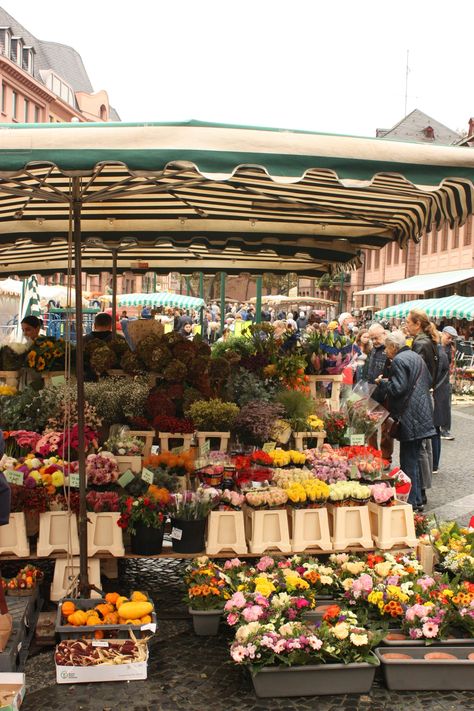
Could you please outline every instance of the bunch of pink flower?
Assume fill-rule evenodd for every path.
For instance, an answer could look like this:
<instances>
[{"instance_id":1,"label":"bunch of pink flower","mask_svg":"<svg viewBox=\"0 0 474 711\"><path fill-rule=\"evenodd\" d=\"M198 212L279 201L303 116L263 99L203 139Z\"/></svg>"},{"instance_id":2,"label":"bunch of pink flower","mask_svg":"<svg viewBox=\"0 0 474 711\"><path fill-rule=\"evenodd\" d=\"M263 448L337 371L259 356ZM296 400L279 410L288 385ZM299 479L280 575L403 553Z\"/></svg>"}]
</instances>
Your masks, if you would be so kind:
<instances>
[{"instance_id":1,"label":"bunch of pink flower","mask_svg":"<svg viewBox=\"0 0 474 711\"><path fill-rule=\"evenodd\" d=\"M226 602L224 609L227 614L226 621L230 626L244 625L253 622L269 622L281 624L287 621L296 621L310 607L310 603L304 596L291 596L284 592L271 594L267 597L257 592L253 593L243 593L239 590Z\"/></svg>"},{"instance_id":2,"label":"bunch of pink flower","mask_svg":"<svg viewBox=\"0 0 474 711\"><path fill-rule=\"evenodd\" d=\"M87 509L92 512L98 513L105 512L119 512L119 497L118 493L111 491L99 491L91 490L86 494Z\"/></svg>"},{"instance_id":3,"label":"bunch of pink flower","mask_svg":"<svg viewBox=\"0 0 474 711\"><path fill-rule=\"evenodd\" d=\"M240 510L245 500L245 496L238 492L226 489L220 494L220 508L225 510L226 509Z\"/></svg>"},{"instance_id":4,"label":"bunch of pink flower","mask_svg":"<svg viewBox=\"0 0 474 711\"><path fill-rule=\"evenodd\" d=\"M57 454L59 446L63 443L63 433L59 432L51 431L46 433L37 440L35 450L39 454L44 457Z\"/></svg>"},{"instance_id":5,"label":"bunch of pink flower","mask_svg":"<svg viewBox=\"0 0 474 711\"><path fill-rule=\"evenodd\" d=\"M352 581L351 588L349 592L353 598L357 600L357 599L361 598L365 599L372 590L374 585L373 578L368 573L364 573Z\"/></svg>"},{"instance_id":6,"label":"bunch of pink flower","mask_svg":"<svg viewBox=\"0 0 474 711\"><path fill-rule=\"evenodd\" d=\"M407 608L405 612L405 616L402 622L402 630L409 635L410 639L438 639L443 637L443 622L446 614L446 610L433 604L416 604Z\"/></svg>"},{"instance_id":7,"label":"bunch of pink flower","mask_svg":"<svg viewBox=\"0 0 474 711\"><path fill-rule=\"evenodd\" d=\"M16 431L10 431L9 436L15 440L19 447L34 451L38 442L41 438L41 435L35 432L31 431L21 430Z\"/></svg>"},{"instance_id":8,"label":"bunch of pink flower","mask_svg":"<svg viewBox=\"0 0 474 711\"><path fill-rule=\"evenodd\" d=\"M370 486L371 492L371 496L374 502L378 504L385 504L391 500L395 497L395 490L392 486L388 486L384 483L379 483Z\"/></svg>"},{"instance_id":9,"label":"bunch of pink flower","mask_svg":"<svg viewBox=\"0 0 474 711\"><path fill-rule=\"evenodd\" d=\"M89 485L104 485L113 483L119 478L119 469L116 459L111 455L104 454L90 454L86 459L86 471L87 481Z\"/></svg>"},{"instance_id":10,"label":"bunch of pink flower","mask_svg":"<svg viewBox=\"0 0 474 711\"><path fill-rule=\"evenodd\" d=\"M319 653L323 645L323 641L319 638L314 629L300 623L290 623L283 624L277 631L273 625L254 623L242 627L237 631L236 638L230 649L230 654L233 662L237 664L248 665L256 668L269 665L285 663L290 664L291 657L298 651L301 657L306 657L308 663L321 661L323 655Z\"/></svg>"}]
</instances>

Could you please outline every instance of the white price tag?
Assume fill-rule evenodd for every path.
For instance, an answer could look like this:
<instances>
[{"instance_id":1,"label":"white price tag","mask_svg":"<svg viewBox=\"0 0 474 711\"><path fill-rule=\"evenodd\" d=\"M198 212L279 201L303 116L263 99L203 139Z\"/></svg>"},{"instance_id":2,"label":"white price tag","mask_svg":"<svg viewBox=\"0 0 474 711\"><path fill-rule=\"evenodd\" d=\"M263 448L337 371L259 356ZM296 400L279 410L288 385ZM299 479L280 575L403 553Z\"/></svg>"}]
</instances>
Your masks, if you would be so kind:
<instances>
[{"instance_id":1,"label":"white price tag","mask_svg":"<svg viewBox=\"0 0 474 711\"><path fill-rule=\"evenodd\" d=\"M91 642L92 646L95 647L101 647L108 648L109 646L109 644L107 640L99 639L93 639Z\"/></svg>"},{"instance_id":2,"label":"white price tag","mask_svg":"<svg viewBox=\"0 0 474 711\"><path fill-rule=\"evenodd\" d=\"M365 435L361 434L355 434L350 436L350 445L353 446L364 446L365 444Z\"/></svg>"},{"instance_id":3,"label":"white price tag","mask_svg":"<svg viewBox=\"0 0 474 711\"><path fill-rule=\"evenodd\" d=\"M179 541L183 538L182 537L183 531L182 530L175 527L173 527L171 533L171 538Z\"/></svg>"},{"instance_id":4,"label":"white price tag","mask_svg":"<svg viewBox=\"0 0 474 711\"><path fill-rule=\"evenodd\" d=\"M79 488L80 484L79 478L79 474L77 473L71 473L69 476L69 483L70 487L75 488Z\"/></svg>"},{"instance_id":5,"label":"white price tag","mask_svg":"<svg viewBox=\"0 0 474 711\"><path fill-rule=\"evenodd\" d=\"M154 480L154 476L153 472L152 472L146 468L143 468L142 471L141 475L141 479L150 485L152 485Z\"/></svg>"},{"instance_id":6,"label":"white price tag","mask_svg":"<svg viewBox=\"0 0 474 711\"><path fill-rule=\"evenodd\" d=\"M140 628L140 630L145 631L150 631L153 633L157 632L156 631L156 623L149 623L142 625Z\"/></svg>"}]
</instances>

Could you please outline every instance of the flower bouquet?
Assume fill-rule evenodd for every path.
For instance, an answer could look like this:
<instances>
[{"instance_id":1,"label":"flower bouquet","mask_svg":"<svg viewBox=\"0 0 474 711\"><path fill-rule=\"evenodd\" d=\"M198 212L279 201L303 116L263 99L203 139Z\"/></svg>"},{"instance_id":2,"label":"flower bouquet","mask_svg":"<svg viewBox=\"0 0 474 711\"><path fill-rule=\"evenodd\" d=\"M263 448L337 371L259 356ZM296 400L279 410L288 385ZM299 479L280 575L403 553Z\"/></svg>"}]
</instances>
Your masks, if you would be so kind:
<instances>
[{"instance_id":1,"label":"flower bouquet","mask_svg":"<svg viewBox=\"0 0 474 711\"><path fill-rule=\"evenodd\" d=\"M350 478L351 466L346 457L333 450L329 451L321 451L317 450L306 450L307 464L311 469L314 477L330 484L341 481L345 481Z\"/></svg>"},{"instance_id":2,"label":"flower bouquet","mask_svg":"<svg viewBox=\"0 0 474 711\"><path fill-rule=\"evenodd\" d=\"M91 490L86 494L87 510L94 513L111 512L118 512L120 503L118 492L108 491L99 491Z\"/></svg>"},{"instance_id":3,"label":"flower bouquet","mask_svg":"<svg viewBox=\"0 0 474 711\"><path fill-rule=\"evenodd\" d=\"M336 506L360 506L368 503L371 495L370 488L355 481L340 481L330 485L329 501Z\"/></svg>"},{"instance_id":4,"label":"flower bouquet","mask_svg":"<svg viewBox=\"0 0 474 711\"><path fill-rule=\"evenodd\" d=\"M289 504L296 508L319 508L325 505L329 497L330 488L325 482L312 478L308 478L299 482L295 482L285 489L288 499Z\"/></svg>"},{"instance_id":5,"label":"flower bouquet","mask_svg":"<svg viewBox=\"0 0 474 711\"><path fill-rule=\"evenodd\" d=\"M40 373L46 371L59 370L64 369L66 342L62 339L55 340L48 337L38 337L30 348L27 355L26 360L28 367L33 370Z\"/></svg>"},{"instance_id":6,"label":"flower bouquet","mask_svg":"<svg viewBox=\"0 0 474 711\"><path fill-rule=\"evenodd\" d=\"M370 486L371 496L371 500L375 503L381 506L392 506L395 501L395 488L385 484L386 483L379 483Z\"/></svg>"},{"instance_id":7,"label":"flower bouquet","mask_svg":"<svg viewBox=\"0 0 474 711\"><path fill-rule=\"evenodd\" d=\"M268 453L271 459L271 465L275 467L282 468L286 466L303 466L306 462L306 453L295 450L287 450L287 451L277 448Z\"/></svg>"},{"instance_id":8,"label":"flower bouquet","mask_svg":"<svg viewBox=\"0 0 474 711\"><path fill-rule=\"evenodd\" d=\"M346 442L346 431L348 424L347 416L341 412L332 411L325 414L323 419L324 421L324 428L326 432L326 440L332 445L344 445Z\"/></svg>"},{"instance_id":9,"label":"flower bouquet","mask_svg":"<svg viewBox=\"0 0 474 711\"><path fill-rule=\"evenodd\" d=\"M233 490L226 489L222 491L220 497L220 501L218 507L218 509L222 511L231 510L235 510L237 511L242 509L242 506L245 502L245 495Z\"/></svg>"},{"instance_id":10,"label":"flower bouquet","mask_svg":"<svg viewBox=\"0 0 474 711\"><path fill-rule=\"evenodd\" d=\"M134 437L129 434L124 430L116 435L108 438L108 439L104 444L104 449L116 456L141 456L144 446L143 440L138 437Z\"/></svg>"},{"instance_id":11,"label":"flower bouquet","mask_svg":"<svg viewBox=\"0 0 474 711\"><path fill-rule=\"evenodd\" d=\"M268 487L270 488L253 490L245 492L245 498L246 502L251 508L258 509L282 508L286 504L288 497L285 491L278 487Z\"/></svg>"},{"instance_id":12,"label":"flower bouquet","mask_svg":"<svg viewBox=\"0 0 474 711\"><path fill-rule=\"evenodd\" d=\"M184 582L187 588L184 600L188 607L194 610L222 610L226 602L230 597L229 585L226 581L226 577L215 564L204 556L196 559L192 564L187 567L184 577Z\"/></svg>"},{"instance_id":13,"label":"flower bouquet","mask_svg":"<svg viewBox=\"0 0 474 711\"><path fill-rule=\"evenodd\" d=\"M91 454L86 457L86 473L88 485L102 486L116 483L119 476L119 470L117 462L111 453L103 452L100 454Z\"/></svg>"}]
</instances>

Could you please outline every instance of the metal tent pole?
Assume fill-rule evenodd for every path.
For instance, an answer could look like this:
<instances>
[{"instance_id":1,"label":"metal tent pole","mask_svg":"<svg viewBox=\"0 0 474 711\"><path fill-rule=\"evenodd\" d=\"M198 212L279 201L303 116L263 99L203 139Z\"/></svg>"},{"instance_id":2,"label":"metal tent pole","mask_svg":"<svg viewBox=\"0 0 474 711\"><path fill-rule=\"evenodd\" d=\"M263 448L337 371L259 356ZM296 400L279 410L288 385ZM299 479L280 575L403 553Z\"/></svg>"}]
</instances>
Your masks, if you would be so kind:
<instances>
[{"instance_id":1,"label":"metal tent pole","mask_svg":"<svg viewBox=\"0 0 474 711\"><path fill-rule=\"evenodd\" d=\"M202 272L199 272L199 298L204 299L204 276ZM204 308L202 305L200 308L200 322L201 334L201 338L204 338L204 335L203 331L204 327Z\"/></svg>"},{"instance_id":2,"label":"metal tent pole","mask_svg":"<svg viewBox=\"0 0 474 711\"><path fill-rule=\"evenodd\" d=\"M220 282L220 330L222 336L225 324L225 299L226 277L226 273L221 271Z\"/></svg>"},{"instance_id":3,"label":"metal tent pole","mask_svg":"<svg viewBox=\"0 0 474 711\"><path fill-rule=\"evenodd\" d=\"M73 233L75 258L76 320L76 343L77 355L76 362L77 396L78 442L79 488L80 501L79 516L79 540L80 562L79 587L81 597L90 597L90 590L88 572L87 512L86 503L85 439L84 433L85 429L84 408L85 404L84 389L82 298L82 266L81 243L81 187L80 178L74 176L72 180L73 200Z\"/></svg>"},{"instance_id":4,"label":"metal tent pole","mask_svg":"<svg viewBox=\"0 0 474 711\"><path fill-rule=\"evenodd\" d=\"M118 250L113 248L112 253L112 336L115 337L117 328L117 270Z\"/></svg>"},{"instance_id":5,"label":"metal tent pole","mask_svg":"<svg viewBox=\"0 0 474 711\"><path fill-rule=\"evenodd\" d=\"M256 323L261 323L262 303L262 287L263 279L261 275L256 277Z\"/></svg>"}]
</instances>

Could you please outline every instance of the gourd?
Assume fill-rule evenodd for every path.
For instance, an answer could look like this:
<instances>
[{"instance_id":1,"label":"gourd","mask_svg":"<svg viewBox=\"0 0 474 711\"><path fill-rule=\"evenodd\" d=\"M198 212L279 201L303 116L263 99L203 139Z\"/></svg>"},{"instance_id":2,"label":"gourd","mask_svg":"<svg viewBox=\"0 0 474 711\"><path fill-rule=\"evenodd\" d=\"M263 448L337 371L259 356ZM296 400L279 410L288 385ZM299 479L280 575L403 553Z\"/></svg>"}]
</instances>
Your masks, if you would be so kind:
<instances>
[{"instance_id":1,"label":"gourd","mask_svg":"<svg viewBox=\"0 0 474 711\"><path fill-rule=\"evenodd\" d=\"M61 607L61 612L63 616L67 618L70 615L74 613L76 609L75 604L71 601L64 601Z\"/></svg>"},{"instance_id":2,"label":"gourd","mask_svg":"<svg viewBox=\"0 0 474 711\"><path fill-rule=\"evenodd\" d=\"M87 621L87 616L85 612L81 610L76 610L75 612L68 616L68 623L74 626L81 626L86 625Z\"/></svg>"},{"instance_id":3,"label":"gourd","mask_svg":"<svg viewBox=\"0 0 474 711\"><path fill-rule=\"evenodd\" d=\"M131 595L131 601L138 602L146 602L148 601L148 597L143 593L139 591L134 591Z\"/></svg>"},{"instance_id":4,"label":"gourd","mask_svg":"<svg viewBox=\"0 0 474 711\"><path fill-rule=\"evenodd\" d=\"M97 616L90 615L87 619L86 625L89 626L96 626L102 624L102 622L98 616L96 615Z\"/></svg>"},{"instance_id":5,"label":"gourd","mask_svg":"<svg viewBox=\"0 0 474 711\"><path fill-rule=\"evenodd\" d=\"M98 614L104 618L109 612L113 612L114 608L114 607L107 603L101 603L95 606L96 615L97 614Z\"/></svg>"},{"instance_id":6,"label":"gourd","mask_svg":"<svg viewBox=\"0 0 474 711\"><path fill-rule=\"evenodd\" d=\"M115 606L118 599L120 597L118 593L114 592L113 592L105 594L105 598L106 602L110 603L110 604Z\"/></svg>"},{"instance_id":7,"label":"gourd","mask_svg":"<svg viewBox=\"0 0 474 711\"><path fill-rule=\"evenodd\" d=\"M104 618L104 624L113 625L118 623L118 617L117 613L113 612L109 612Z\"/></svg>"},{"instance_id":8,"label":"gourd","mask_svg":"<svg viewBox=\"0 0 474 711\"><path fill-rule=\"evenodd\" d=\"M152 622L152 617L149 615L147 615L141 618L141 623L143 624L147 624Z\"/></svg>"},{"instance_id":9,"label":"gourd","mask_svg":"<svg viewBox=\"0 0 474 711\"><path fill-rule=\"evenodd\" d=\"M129 602L128 598L124 596L119 596L116 601L115 604L117 611L120 607L120 606L126 602Z\"/></svg>"},{"instance_id":10,"label":"gourd","mask_svg":"<svg viewBox=\"0 0 474 711\"><path fill-rule=\"evenodd\" d=\"M149 615L153 610L153 605L149 602L126 602L121 605L118 609L118 613L120 617L127 619L134 620L140 619L146 615Z\"/></svg>"}]
</instances>

